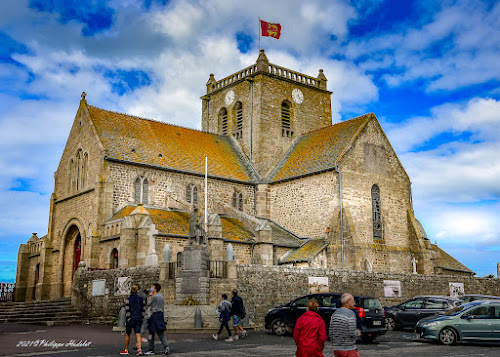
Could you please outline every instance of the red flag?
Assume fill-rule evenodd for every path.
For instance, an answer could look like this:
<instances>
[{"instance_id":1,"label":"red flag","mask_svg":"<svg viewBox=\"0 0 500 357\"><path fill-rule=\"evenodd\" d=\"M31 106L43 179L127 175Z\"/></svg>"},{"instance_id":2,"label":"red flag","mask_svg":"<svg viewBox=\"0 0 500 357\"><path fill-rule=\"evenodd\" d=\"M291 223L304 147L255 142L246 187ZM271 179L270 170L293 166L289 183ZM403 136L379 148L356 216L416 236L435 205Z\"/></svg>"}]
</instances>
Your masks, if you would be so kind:
<instances>
[{"instance_id":1,"label":"red flag","mask_svg":"<svg viewBox=\"0 0 500 357\"><path fill-rule=\"evenodd\" d=\"M262 37L263 36L272 37L279 39L281 34L281 25L278 23L269 23L262 20L260 20Z\"/></svg>"}]
</instances>

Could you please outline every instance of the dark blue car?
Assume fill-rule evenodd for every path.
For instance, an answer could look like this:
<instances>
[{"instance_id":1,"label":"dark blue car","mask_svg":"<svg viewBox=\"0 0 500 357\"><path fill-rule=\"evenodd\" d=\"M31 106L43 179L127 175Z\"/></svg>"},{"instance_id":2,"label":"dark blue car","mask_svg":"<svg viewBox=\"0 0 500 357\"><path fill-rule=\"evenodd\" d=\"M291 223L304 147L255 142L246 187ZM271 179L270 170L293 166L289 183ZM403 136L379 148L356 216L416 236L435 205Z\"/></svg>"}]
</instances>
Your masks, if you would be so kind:
<instances>
[{"instance_id":1,"label":"dark blue car","mask_svg":"<svg viewBox=\"0 0 500 357\"><path fill-rule=\"evenodd\" d=\"M307 303L311 298L315 298L319 302L318 313L325 322L327 332L329 328L331 316L336 309L341 307L340 300L342 294L335 294L326 293L322 294L312 294L300 297L282 306L271 309L268 312L265 319L265 327L277 335L283 335L287 333L292 333L298 318L306 311ZM361 331L361 337L363 341L370 342L386 332L384 313L382 306L377 298L361 296L355 296L355 311L358 318L358 327Z\"/></svg>"}]
</instances>

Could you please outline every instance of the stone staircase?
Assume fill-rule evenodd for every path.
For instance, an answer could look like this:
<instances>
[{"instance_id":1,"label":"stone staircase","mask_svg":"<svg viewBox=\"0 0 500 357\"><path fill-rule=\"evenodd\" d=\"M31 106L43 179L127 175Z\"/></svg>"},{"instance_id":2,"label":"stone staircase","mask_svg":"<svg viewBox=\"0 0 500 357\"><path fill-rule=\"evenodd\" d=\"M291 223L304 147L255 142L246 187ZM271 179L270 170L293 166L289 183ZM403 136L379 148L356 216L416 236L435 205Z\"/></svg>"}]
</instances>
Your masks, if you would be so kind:
<instances>
[{"instance_id":1,"label":"stone staircase","mask_svg":"<svg viewBox=\"0 0 500 357\"><path fill-rule=\"evenodd\" d=\"M61 299L23 302L10 302L0 303L0 323L17 323L49 325L60 325L79 324L88 322L73 305L72 307L70 298L59 298Z\"/></svg>"}]
</instances>

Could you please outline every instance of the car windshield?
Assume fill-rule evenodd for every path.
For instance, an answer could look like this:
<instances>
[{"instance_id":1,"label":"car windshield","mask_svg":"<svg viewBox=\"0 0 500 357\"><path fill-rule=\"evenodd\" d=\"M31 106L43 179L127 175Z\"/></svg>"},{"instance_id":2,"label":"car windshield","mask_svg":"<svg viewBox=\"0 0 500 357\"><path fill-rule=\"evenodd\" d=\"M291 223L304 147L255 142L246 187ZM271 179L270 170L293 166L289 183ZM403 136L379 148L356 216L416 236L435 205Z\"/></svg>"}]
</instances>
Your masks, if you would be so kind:
<instances>
[{"instance_id":1,"label":"car windshield","mask_svg":"<svg viewBox=\"0 0 500 357\"><path fill-rule=\"evenodd\" d=\"M369 299L364 299L362 305L363 308L369 310L381 310L382 308L382 306L379 300L374 298L367 298Z\"/></svg>"},{"instance_id":2,"label":"car windshield","mask_svg":"<svg viewBox=\"0 0 500 357\"><path fill-rule=\"evenodd\" d=\"M478 305L478 303L474 302L470 303L469 303L458 306L453 308L442 314L442 315L447 316L453 316L474 306Z\"/></svg>"}]
</instances>

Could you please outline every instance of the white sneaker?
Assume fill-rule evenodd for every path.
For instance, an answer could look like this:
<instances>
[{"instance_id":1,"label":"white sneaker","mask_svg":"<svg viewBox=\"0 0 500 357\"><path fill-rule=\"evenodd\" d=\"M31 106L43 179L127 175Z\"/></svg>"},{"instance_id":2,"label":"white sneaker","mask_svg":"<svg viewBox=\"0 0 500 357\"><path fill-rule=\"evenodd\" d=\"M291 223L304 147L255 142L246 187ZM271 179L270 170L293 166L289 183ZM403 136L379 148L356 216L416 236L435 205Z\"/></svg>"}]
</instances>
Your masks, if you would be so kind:
<instances>
[{"instance_id":1,"label":"white sneaker","mask_svg":"<svg viewBox=\"0 0 500 357\"><path fill-rule=\"evenodd\" d=\"M239 340L239 336L237 335L235 335L233 339L235 340Z\"/></svg>"},{"instance_id":2,"label":"white sneaker","mask_svg":"<svg viewBox=\"0 0 500 357\"><path fill-rule=\"evenodd\" d=\"M216 340L218 340L218 335L216 334L215 333L212 337Z\"/></svg>"},{"instance_id":3,"label":"white sneaker","mask_svg":"<svg viewBox=\"0 0 500 357\"><path fill-rule=\"evenodd\" d=\"M244 338L248 336L248 334L246 330L245 330L243 331L242 332L242 338Z\"/></svg>"},{"instance_id":4,"label":"white sneaker","mask_svg":"<svg viewBox=\"0 0 500 357\"><path fill-rule=\"evenodd\" d=\"M227 342L233 342L233 338L232 337L230 337L224 340Z\"/></svg>"}]
</instances>

